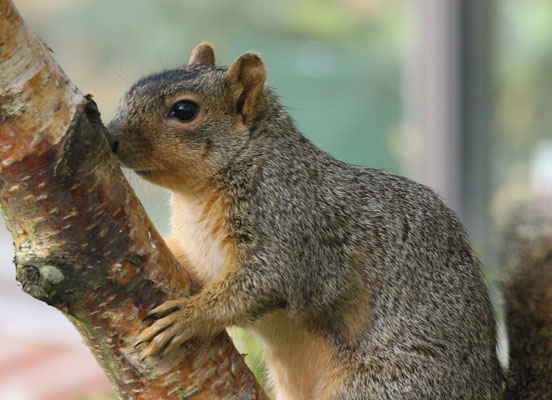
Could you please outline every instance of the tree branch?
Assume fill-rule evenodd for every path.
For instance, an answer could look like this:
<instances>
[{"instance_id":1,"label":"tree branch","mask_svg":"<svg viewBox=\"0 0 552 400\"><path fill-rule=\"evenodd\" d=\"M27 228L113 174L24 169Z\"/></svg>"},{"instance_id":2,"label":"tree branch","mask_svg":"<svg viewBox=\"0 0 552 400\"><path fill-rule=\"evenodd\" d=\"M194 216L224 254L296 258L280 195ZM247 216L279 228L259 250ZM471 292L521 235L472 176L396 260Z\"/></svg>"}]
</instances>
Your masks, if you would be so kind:
<instances>
[{"instance_id":1,"label":"tree branch","mask_svg":"<svg viewBox=\"0 0 552 400\"><path fill-rule=\"evenodd\" d=\"M136 335L146 326L142 320L148 310L168 299L187 295L197 290L189 275L175 260L149 219L126 181L108 147L99 113L90 96L83 96L53 60L46 46L30 32L10 0L0 0L0 207L14 240L17 277L24 291L62 311L78 329L122 399L200 399L223 398L242 399L267 398L224 332L209 341L192 340L179 351L164 357L139 361L139 348L134 347Z\"/></svg>"}]
</instances>

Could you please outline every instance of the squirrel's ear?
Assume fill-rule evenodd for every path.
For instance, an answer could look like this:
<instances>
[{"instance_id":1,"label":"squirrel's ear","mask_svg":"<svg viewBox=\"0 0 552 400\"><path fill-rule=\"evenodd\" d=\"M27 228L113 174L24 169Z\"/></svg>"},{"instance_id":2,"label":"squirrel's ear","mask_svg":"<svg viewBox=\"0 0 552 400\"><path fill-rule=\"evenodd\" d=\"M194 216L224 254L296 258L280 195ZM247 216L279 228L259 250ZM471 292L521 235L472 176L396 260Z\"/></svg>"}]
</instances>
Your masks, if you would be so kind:
<instances>
[{"instance_id":1,"label":"squirrel's ear","mask_svg":"<svg viewBox=\"0 0 552 400\"><path fill-rule=\"evenodd\" d=\"M254 119L264 107L263 93L266 76L266 69L262 58L256 53L252 52L248 52L237 58L230 66L224 76L224 79L228 84L231 89L236 100L237 109L246 123Z\"/></svg>"},{"instance_id":2,"label":"squirrel's ear","mask_svg":"<svg viewBox=\"0 0 552 400\"><path fill-rule=\"evenodd\" d=\"M215 57L214 48L210 44L206 42L202 42L196 46L192 52L189 60L188 65L200 64L205 65L215 65Z\"/></svg>"}]
</instances>

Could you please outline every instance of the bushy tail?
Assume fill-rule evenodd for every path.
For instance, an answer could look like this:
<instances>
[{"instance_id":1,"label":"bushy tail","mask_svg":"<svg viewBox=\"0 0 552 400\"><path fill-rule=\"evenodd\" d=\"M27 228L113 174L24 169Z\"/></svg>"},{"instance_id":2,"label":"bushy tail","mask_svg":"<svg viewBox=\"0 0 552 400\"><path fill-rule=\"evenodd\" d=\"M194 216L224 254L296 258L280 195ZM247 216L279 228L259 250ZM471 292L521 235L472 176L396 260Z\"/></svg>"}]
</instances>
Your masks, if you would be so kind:
<instances>
[{"instance_id":1,"label":"bushy tail","mask_svg":"<svg viewBox=\"0 0 552 400\"><path fill-rule=\"evenodd\" d=\"M552 197L540 199L516 214L506 234L504 255L508 270L503 286L506 325L509 341L509 376L505 399L540 400L552 399Z\"/></svg>"}]
</instances>

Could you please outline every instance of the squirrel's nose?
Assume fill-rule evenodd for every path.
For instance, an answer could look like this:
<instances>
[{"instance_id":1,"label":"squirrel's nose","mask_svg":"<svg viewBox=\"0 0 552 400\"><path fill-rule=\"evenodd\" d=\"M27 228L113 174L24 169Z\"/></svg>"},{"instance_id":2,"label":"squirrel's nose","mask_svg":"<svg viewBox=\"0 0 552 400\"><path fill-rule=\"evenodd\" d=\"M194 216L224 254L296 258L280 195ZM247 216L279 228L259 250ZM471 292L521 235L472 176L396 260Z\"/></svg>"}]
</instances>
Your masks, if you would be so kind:
<instances>
[{"instance_id":1,"label":"squirrel's nose","mask_svg":"<svg viewBox=\"0 0 552 400\"><path fill-rule=\"evenodd\" d=\"M119 140L116 139L113 134L112 135L109 129L107 129L106 133L106 137L113 153L116 153L119 146Z\"/></svg>"},{"instance_id":2,"label":"squirrel's nose","mask_svg":"<svg viewBox=\"0 0 552 400\"><path fill-rule=\"evenodd\" d=\"M115 153L116 153L119 147L119 142L118 137L119 139L118 127L119 121L118 114L106 127L106 136L111 148L114 154Z\"/></svg>"}]
</instances>

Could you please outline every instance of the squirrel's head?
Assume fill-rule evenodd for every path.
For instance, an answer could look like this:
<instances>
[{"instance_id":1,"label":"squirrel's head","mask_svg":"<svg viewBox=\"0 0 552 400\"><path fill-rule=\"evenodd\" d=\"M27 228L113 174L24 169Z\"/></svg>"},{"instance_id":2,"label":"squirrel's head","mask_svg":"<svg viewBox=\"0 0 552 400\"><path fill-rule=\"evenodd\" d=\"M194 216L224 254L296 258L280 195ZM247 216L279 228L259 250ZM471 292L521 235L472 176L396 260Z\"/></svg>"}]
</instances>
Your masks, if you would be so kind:
<instances>
[{"instance_id":1,"label":"squirrel's head","mask_svg":"<svg viewBox=\"0 0 552 400\"><path fill-rule=\"evenodd\" d=\"M267 112L267 95L265 87L266 70L262 59L258 54L249 52L240 56L228 68L216 67L213 46L202 42L193 51L187 65L179 69L166 71L143 78L134 84L122 100L118 112L107 127L109 141L115 154L125 166L129 167L148 180L171 189L184 188L190 189L195 185L200 185L230 163L233 158L245 147L257 125Z\"/></svg>"}]
</instances>

